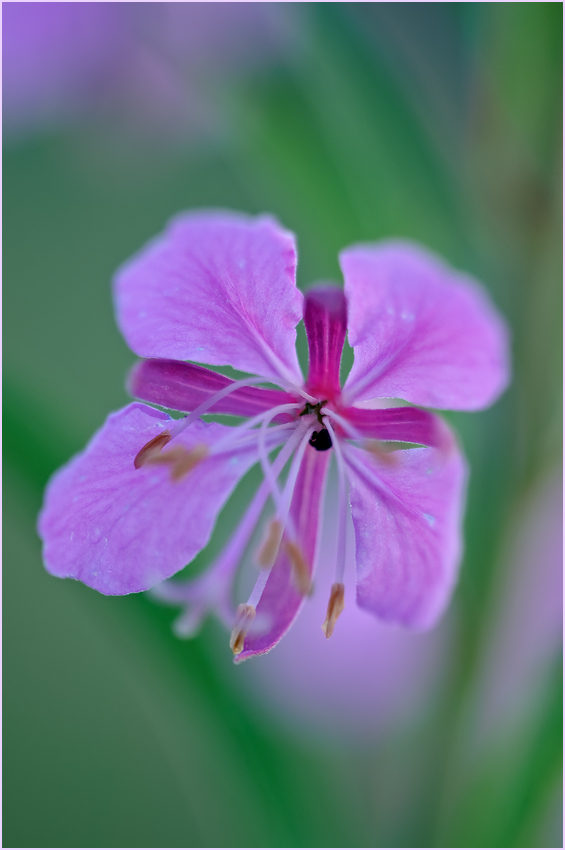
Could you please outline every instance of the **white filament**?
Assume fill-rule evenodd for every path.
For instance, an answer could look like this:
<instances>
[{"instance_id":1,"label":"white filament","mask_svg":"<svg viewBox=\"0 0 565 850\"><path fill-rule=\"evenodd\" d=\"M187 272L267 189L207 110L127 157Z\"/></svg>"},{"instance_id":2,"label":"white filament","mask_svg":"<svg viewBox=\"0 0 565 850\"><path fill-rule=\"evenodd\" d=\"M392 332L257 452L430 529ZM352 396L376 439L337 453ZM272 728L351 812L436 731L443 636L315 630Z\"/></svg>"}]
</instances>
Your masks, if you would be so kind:
<instances>
[{"instance_id":1,"label":"white filament","mask_svg":"<svg viewBox=\"0 0 565 850\"><path fill-rule=\"evenodd\" d=\"M326 420L325 424L330 434L336 458L338 474L338 522L336 551L335 574L334 583L343 583L346 555L346 531L347 509L347 486L345 465L340 445L334 430L330 422Z\"/></svg>"}]
</instances>

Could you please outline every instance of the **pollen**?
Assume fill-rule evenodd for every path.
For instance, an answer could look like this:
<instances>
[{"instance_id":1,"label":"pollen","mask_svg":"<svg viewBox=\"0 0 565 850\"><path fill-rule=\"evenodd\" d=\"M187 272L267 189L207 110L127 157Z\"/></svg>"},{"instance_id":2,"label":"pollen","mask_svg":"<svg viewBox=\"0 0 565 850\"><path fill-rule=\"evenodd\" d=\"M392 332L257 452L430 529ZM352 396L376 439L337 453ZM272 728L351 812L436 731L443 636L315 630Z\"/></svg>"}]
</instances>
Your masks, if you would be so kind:
<instances>
[{"instance_id":1,"label":"pollen","mask_svg":"<svg viewBox=\"0 0 565 850\"><path fill-rule=\"evenodd\" d=\"M273 520L269 525L266 537L257 556L257 562L261 568L268 568L273 565L279 550L282 537L283 529L282 523L278 520Z\"/></svg>"},{"instance_id":2,"label":"pollen","mask_svg":"<svg viewBox=\"0 0 565 850\"><path fill-rule=\"evenodd\" d=\"M199 444L188 450L183 447L179 446L161 454L162 460L171 464L171 470L170 474L171 480L175 482L180 480L196 467L209 453L208 447L204 444Z\"/></svg>"},{"instance_id":3,"label":"pollen","mask_svg":"<svg viewBox=\"0 0 565 850\"><path fill-rule=\"evenodd\" d=\"M255 617L256 611L254 606L247 604L240 604L237 609L235 622L230 639L230 647L235 656L240 654L243 649L245 638L252 622Z\"/></svg>"},{"instance_id":4,"label":"pollen","mask_svg":"<svg viewBox=\"0 0 565 850\"><path fill-rule=\"evenodd\" d=\"M393 452L386 448L385 443L376 439L369 439L364 441L363 448L369 452L378 460L389 466L396 466L398 463L398 457L395 456Z\"/></svg>"},{"instance_id":5,"label":"pollen","mask_svg":"<svg viewBox=\"0 0 565 850\"><path fill-rule=\"evenodd\" d=\"M141 468L149 459L155 455L160 453L161 449L170 441L171 435L169 431L165 430L144 445L136 455L134 459L134 467L137 469Z\"/></svg>"},{"instance_id":6,"label":"pollen","mask_svg":"<svg viewBox=\"0 0 565 850\"><path fill-rule=\"evenodd\" d=\"M165 431L146 444L135 457L133 466L137 469L146 464L157 465L166 464L170 466L170 477L172 481L177 482L185 476L209 454L209 447L204 444L198 444L189 449L178 444L163 453L162 449L171 439L170 432Z\"/></svg>"},{"instance_id":7,"label":"pollen","mask_svg":"<svg viewBox=\"0 0 565 850\"><path fill-rule=\"evenodd\" d=\"M325 621L321 628L328 640L332 635L337 621L344 608L344 585L341 583L334 583L332 586Z\"/></svg>"},{"instance_id":8,"label":"pollen","mask_svg":"<svg viewBox=\"0 0 565 850\"><path fill-rule=\"evenodd\" d=\"M309 595L312 589L312 584L309 569L301 550L297 544L286 539L284 546L291 562L292 578L294 584L297 590L301 595L305 596Z\"/></svg>"}]
</instances>

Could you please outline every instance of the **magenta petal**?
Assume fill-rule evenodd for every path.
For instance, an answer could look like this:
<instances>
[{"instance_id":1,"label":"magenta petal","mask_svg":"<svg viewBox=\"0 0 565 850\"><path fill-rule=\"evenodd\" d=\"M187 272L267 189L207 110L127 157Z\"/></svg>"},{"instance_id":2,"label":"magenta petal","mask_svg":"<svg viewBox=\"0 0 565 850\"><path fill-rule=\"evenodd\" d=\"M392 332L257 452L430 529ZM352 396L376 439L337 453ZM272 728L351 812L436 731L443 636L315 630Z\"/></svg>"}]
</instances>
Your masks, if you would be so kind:
<instances>
[{"instance_id":1,"label":"magenta petal","mask_svg":"<svg viewBox=\"0 0 565 850\"><path fill-rule=\"evenodd\" d=\"M341 413L353 427L363 436L384 441L396 441L414 443L438 448L445 445L446 439L446 426L439 417L429 412L413 407L405 406L397 408L367 409L351 407L344 409Z\"/></svg>"},{"instance_id":2,"label":"magenta petal","mask_svg":"<svg viewBox=\"0 0 565 850\"><path fill-rule=\"evenodd\" d=\"M152 359L139 362L133 369L128 380L128 389L134 397L175 410L191 412L214 394L235 382L230 379L203 367L178 361L161 359ZM255 387L241 387L217 401L210 409L209 413L226 414L245 417L252 417L275 406L295 401L294 397L284 392ZM290 421L290 416L283 414L272 421Z\"/></svg>"},{"instance_id":3,"label":"magenta petal","mask_svg":"<svg viewBox=\"0 0 565 850\"><path fill-rule=\"evenodd\" d=\"M251 633L246 637L243 651L233 659L238 663L252 656L264 654L273 648L289 629L297 616L304 602L304 597L297 592L291 579L291 566L287 555L281 549L270 575L257 608L256 622L264 621L268 623L267 631L257 634ZM320 452L308 447L305 453L297 480L291 507L291 514L294 520L298 540L306 562L310 565L311 575L315 565L323 505L323 496L330 452Z\"/></svg>"},{"instance_id":4,"label":"magenta petal","mask_svg":"<svg viewBox=\"0 0 565 850\"><path fill-rule=\"evenodd\" d=\"M119 325L130 347L140 356L189 360L216 365L228 365L245 372L300 384L302 380L295 349L296 326L302 315L302 296L295 286L296 253L294 236L268 216L252 218L240 214L208 211L201 213L181 215L172 220L163 235L149 244L118 272L115 282L116 305Z\"/></svg>"},{"instance_id":5,"label":"magenta petal","mask_svg":"<svg viewBox=\"0 0 565 850\"><path fill-rule=\"evenodd\" d=\"M167 465L134 467L134 457L145 444L168 427L173 420L160 412L135 402L110 416L85 449L53 476L48 486L39 520L39 531L44 543L44 561L48 571L57 576L75 578L105 594L116 595L142 591L181 570L208 542L218 513L237 483L257 459L256 448L206 458L180 481L172 482ZM171 442L188 448L203 443L211 445L231 430L225 426L197 421Z\"/></svg>"},{"instance_id":6,"label":"magenta petal","mask_svg":"<svg viewBox=\"0 0 565 850\"><path fill-rule=\"evenodd\" d=\"M348 338L355 351L355 361L344 390L349 402L377 397L397 397L427 407L469 410L480 409L492 403L506 387L509 378L507 330L503 321L485 293L474 280L451 269L431 253L409 243L392 242L374 246L357 246L344 251L340 256L348 302L349 319Z\"/></svg>"},{"instance_id":7,"label":"magenta petal","mask_svg":"<svg viewBox=\"0 0 565 850\"><path fill-rule=\"evenodd\" d=\"M447 605L454 585L461 552L461 529L466 477L466 462L454 442L448 452L427 448L407 450L395 453L399 463L393 467L378 463L361 449L347 447L351 507L355 536L358 605L384 620L420 630L433 626Z\"/></svg>"},{"instance_id":8,"label":"magenta petal","mask_svg":"<svg viewBox=\"0 0 565 850\"><path fill-rule=\"evenodd\" d=\"M304 321L308 340L309 356L309 367L306 388L311 394L320 399L332 400L340 391L340 364L347 326L347 306L343 290L333 287L317 287L306 293L304 308Z\"/></svg>"}]
</instances>

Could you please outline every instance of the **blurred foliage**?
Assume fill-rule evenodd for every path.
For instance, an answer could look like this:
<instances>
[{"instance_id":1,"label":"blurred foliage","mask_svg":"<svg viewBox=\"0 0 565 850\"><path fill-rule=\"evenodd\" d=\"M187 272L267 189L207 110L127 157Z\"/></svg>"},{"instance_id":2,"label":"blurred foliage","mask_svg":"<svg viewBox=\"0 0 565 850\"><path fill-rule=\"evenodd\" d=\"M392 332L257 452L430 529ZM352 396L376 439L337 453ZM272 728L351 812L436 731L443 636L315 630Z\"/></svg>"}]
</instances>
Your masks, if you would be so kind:
<instances>
[{"instance_id":1,"label":"blurred foliage","mask_svg":"<svg viewBox=\"0 0 565 850\"><path fill-rule=\"evenodd\" d=\"M560 768L561 684L557 657L536 709L512 737L469 758L463 746L481 662L486 615L512 517L537 480L560 462L561 404L561 4L551 3L468 4L302 3L294 25L302 28L301 49L239 85L229 134L206 145L179 144L175 147L112 149L84 126L16 141L4 151L4 489L5 499L4 588L4 846L330 846L461 847L560 846L554 803ZM181 643L170 632L171 612L140 596L108 599L77 583L58 581L43 572L34 524L47 477L86 442L110 411L127 403L123 377L134 360L113 322L109 283L114 270L181 209L205 206L272 212L299 236L299 284L338 278L337 252L351 242L398 236L419 240L484 281L512 326L514 375L512 388L490 412L449 415L464 445L472 469L466 525L466 553L455 601L457 663L431 713L408 732L355 747L336 740L323 747L294 738L259 707L228 669L227 641L211 621L196 640Z\"/></svg>"}]
</instances>

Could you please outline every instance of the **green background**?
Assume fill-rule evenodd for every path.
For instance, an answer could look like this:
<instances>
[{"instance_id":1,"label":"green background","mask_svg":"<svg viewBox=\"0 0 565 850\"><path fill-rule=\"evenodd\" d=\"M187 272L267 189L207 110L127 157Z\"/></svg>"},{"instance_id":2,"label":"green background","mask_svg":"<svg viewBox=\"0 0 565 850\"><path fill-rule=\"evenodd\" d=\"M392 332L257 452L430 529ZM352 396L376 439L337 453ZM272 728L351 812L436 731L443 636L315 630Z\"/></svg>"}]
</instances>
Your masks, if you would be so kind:
<instances>
[{"instance_id":1,"label":"green background","mask_svg":"<svg viewBox=\"0 0 565 850\"><path fill-rule=\"evenodd\" d=\"M231 90L229 128L207 143L189 140L167 147L109 143L101 119L14 139L4 152L4 847L171 846L518 847L560 846L561 666L557 644L545 660L547 670L532 706L482 750L470 745L483 658L489 653L489 624L502 610L513 576L502 556L530 499L561 461L561 3L328 4L319 3L296 9L300 49L241 79ZM109 599L76 582L56 580L43 570L35 525L45 483L52 472L83 446L109 413L127 403L123 377L135 359L117 332L109 284L114 270L180 210L206 206L272 213L299 236L299 284L338 278L337 251L354 242L398 235L420 241L483 281L512 328L514 376L511 388L491 410L448 417L461 436L472 470L466 525L466 554L451 614L456 623L455 664L429 712L403 734L365 739L361 746L337 740L315 741L294 732L258 702L232 671L226 636L209 620L196 640L180 642L169 629L174 614L142 595Z\"/></svg>"}]
</instances>

